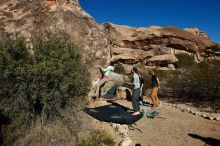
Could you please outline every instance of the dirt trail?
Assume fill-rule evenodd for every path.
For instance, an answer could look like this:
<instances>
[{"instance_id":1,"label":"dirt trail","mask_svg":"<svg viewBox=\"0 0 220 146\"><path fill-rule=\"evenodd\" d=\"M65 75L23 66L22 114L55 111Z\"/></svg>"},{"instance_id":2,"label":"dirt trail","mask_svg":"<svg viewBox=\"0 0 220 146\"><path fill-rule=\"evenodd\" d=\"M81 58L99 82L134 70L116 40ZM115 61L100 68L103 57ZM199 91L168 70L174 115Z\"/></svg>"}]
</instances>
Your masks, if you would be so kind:
<instances>
[{"instance_id":1,"label":"dirt trail","mask_svg":"<svg viewBox=\"0 0 220 146\"><path fill-rule=\"evenodd\" d=\"M154 111L155 110L159 112L159 117L154 119L150 119L145 117L138 121L134 127L141 129L142 133L137 130L129 130L129 136L132 141L133 142L129 145L132 146L139 143L143 146L193 146L216 145L220 146L220 121L213 121L205 119L201 117L189 114L190 113L182 112L176 108L164 105L162 105L156 109L152 109L146 106L142 106L142 108L146 108L148 112ZM131 102L123 101L116 101L120 104L131 108Z\"/></svg>"}]
</instances>

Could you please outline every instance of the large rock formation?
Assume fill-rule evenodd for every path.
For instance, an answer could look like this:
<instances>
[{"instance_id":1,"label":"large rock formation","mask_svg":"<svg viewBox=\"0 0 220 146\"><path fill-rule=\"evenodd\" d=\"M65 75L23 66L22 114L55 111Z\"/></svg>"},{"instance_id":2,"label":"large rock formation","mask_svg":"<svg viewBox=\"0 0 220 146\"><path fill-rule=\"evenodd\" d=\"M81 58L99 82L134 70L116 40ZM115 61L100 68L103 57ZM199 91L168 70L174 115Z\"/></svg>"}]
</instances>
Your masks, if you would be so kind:
<instances>
[{"instance_id":1,"label":"large rock formation","mask_svg":"<svg viewBox=\"0 0 220 146\"><path fill-rule=\"evenodd\" d=\"M208 39L207 33L201 32L196 28L192 28L182 29L174 27L164 27L154 26L147 28L142 28L144 27L137 28L126 26L115 25L110 23L102 24L106 29L113 41L112 50L112 62L120 62L126 64L136 64L140 62L146 64L144 65L148 65L153 62L160 61L167 61L167 65L176 61L177 61L175 54L181 53L194 54L197 61L202 61L206 56L205 50L209 46L214 45L214 43Z\"/></svg>"},{"instance_id":2,"label":"large rock formation","mask_svg":"<svg viewBox=\"0 0 220 146\"><path fill-rule=\"evenodd\" d=\"M138 28L116 25L109 23L102 24L100 25L96 23L94 19L81 8L77 0L72 0L72 3L67 3L67 0L4 0L0 2L0 33L7 33L11 35L16 35L25 37L26 41L31 43L35 37L47 36L47 32L54 34L63 32L69 35L69 39L73 40L76 44L82 48L85 59L89 62L100 60L96 63L104 63L106 59L111 59L112 62L118 63L122 63L128 66L135 64L143 64L146 66L155 66L156 62L161 61L166 62L167 66L170 65L176 61L175 54L180 53L186 53L195 55L196 60L200 61L207 57L220 54L205 49L209 46L213 45L214 43L208 39L207 34L198 30L197 28L190 28L182 29L174 27L162 27L154 26L146 28L142 27Z\"/></svg>"},{"instance_id":3,"label":"large rock formation","mask_svg":"<svg viewBox=\"0 0 220 146\"><path fill-rule=\"evenodd\" d=\"M6 0L8 1L2 0L0 2L0 33L7 33L11 35L16 35L25 37L27 42L31 42L34 38L39 37L46 36L48 32L54 34L59 34L63 32L69 35L69 39L73 40L77 45L84 49L84 54L88 60L91 60L97 50L100 50L105 52L104 48L108 48L108 41L107 36L103 27L97 24L92 17L85 12L79 5L78 0L73 0L68 5L66 0Z\"/></svg>"}]
</instances>

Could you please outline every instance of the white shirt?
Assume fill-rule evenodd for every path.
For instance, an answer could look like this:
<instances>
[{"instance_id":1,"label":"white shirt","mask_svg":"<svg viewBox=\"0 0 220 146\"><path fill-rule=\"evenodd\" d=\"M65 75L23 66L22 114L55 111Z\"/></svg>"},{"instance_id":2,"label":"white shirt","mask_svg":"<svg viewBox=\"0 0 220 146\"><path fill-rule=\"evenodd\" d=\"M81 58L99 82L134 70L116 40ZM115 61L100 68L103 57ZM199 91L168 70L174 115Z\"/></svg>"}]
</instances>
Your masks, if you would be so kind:
<instances>
[{"instance_id":1,"label":"white shirt","mask_svg":"<svg viewBox=\"0 0 220 146\"><path fill-rule=\"evenodd\" d=\"M140 80L138 74L134 73L133 76L133 81L134 89L136 89L140 88Z\"/></svg>"},{"instance_id":2,"label":"white shirt","mask_svg":"<svg viewBox=\"0 0 220 146\"><path fill-rule=\"evenodd\" d=\"M109 76L110 72L110 71L114 71L114 67L113 66L109 66L106 68L101 68L104 72L104 76Z\"/></svg>"}]
</instances>

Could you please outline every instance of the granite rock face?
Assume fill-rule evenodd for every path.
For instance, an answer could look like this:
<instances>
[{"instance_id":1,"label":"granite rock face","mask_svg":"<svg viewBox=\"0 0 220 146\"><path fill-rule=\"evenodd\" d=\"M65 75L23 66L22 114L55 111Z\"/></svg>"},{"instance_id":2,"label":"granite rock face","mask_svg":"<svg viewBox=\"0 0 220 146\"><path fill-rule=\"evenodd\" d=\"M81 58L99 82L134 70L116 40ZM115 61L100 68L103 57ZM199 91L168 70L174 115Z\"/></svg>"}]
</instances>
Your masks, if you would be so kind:
<instances>
[{"instance_id":1,"label":"granite rock face","mask_svg":"<svg viewBox=\"0 0 220 146\"><path fill-rule=\"evenodd\" d=\"M109 23L104 23L106 24L102 24L106 29L109 35L113 39L112 52L112 62L118 62L126 64L136 64L140 62L144 63L145 65L149 65L150 62L161 61L167 61L167 65L177 61L175 54L183 53L188 54L195 55L195 61L200 61L204 60L207 56L206 51L207 47L215 45L212 41L208 39L207 33L199 31L199 29L195 28L190 28L182 29L174 27L163 27L155 26L143 28L144 27L137 28L126 26L122 26Z\"/></svg>"},{"instance_id":2,"label":"granite rock face","mask_svg":"<svg viewBox=\"0 0 220 146\"><path fill-rule=\"evenodd\" d=\"M219 52L213 52L206 49L208 46L215 45L208 37L207 33L203 32L196 28L190 28L182 29L174 27L162 27L156 26L135 28L133 27L111 24L112 23L97 24L95 20L80 7L78 0L72 0L71 3L67 3L67 0L4 0L0 2L0 32L16 36L23 36L29 44L31 48L31 42L37 37L46 37L48 32L55 34L65 33L68 37L71 40L83 50L84 59L88 62L97 62L94 64L104 64L105 60L110 60L114 63L121 63L127 65L132 65L140 63L146 66L153 66L157 62L163 61L168 65L177 61L174 54L183 53L195 55L195 61L202 61L208 57L212 59L219 59Z\"/></svg>"},{"instance_id":3,"label":"granite rock face","mask_svg":"<svg viewBox=\"0 0 220 146\"><path fill-rule=\"evenodd\" d=\"M64 0L10 0L4 1L4 0L0 2L0 33L6 33L12 35L21 36L25 38L27 42L30 42L37 37L46 37L47 33L56 34L66 33L68 35L68 39L72 40L78 46L83 49L83 53L84 57L90 61L92 57L95 57L95 53L99 50L103 51L108 50L108 40L107 35L105 32L105 28L97 24L94 19L81 8L77 0L72 0L71 4Z\"/></svg>"}]
</instances>

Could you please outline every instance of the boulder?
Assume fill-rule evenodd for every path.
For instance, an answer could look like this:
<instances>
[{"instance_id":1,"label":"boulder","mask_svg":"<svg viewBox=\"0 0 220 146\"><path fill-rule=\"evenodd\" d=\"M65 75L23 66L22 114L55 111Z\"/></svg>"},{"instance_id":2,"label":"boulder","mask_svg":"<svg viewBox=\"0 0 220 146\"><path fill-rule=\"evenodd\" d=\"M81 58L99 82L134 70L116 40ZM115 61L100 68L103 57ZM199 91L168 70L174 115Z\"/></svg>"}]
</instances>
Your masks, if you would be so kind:
<instances>
[{"instance_id":1,"label":"boulder","mask_svg":"<svg viewBox=\"0 0 220 146\"><path fill-rule=\"evenodd\" d=\"M66 0L28 0L13 0L3 1L1 0L0 5L1 16L0 23L0 29L2 34L6 33L12 36L16 36L23 37L29 44L31 47L31 40L35 40L37 38L47 38L47 36L55 36L65 34L66 39L73 41L74 39L74 44L78 46L82 50L83 60L90 61L94 58L91 57L94 56L95 52L104 48L108 48L109 44L108 39L108 35L102 30L106 28L104 28L99 26L93 18L82 9L78 1L79 0L71 0L72 3L66 4ZM98 53L98 58L100 57L100 53Z\"/></svg>"},{"instance_id":2,"label":"boulder","mask_svg":"<svg viewBox=\"0 0 220 146\"><path fill-rule=\"evenodd\" d=\"M130 138L128 137L126 138L125 138L120 142L119 146L130 146L131 142L132 142Z\"/></svg>"},{"instance_id":3,"label":"boulder","mask_svg":"<svg viewBox=\"0 0 220 146\"><path fill-rule=\"evenodd\" d=\"M102 58L102 51L98 51L95 53L95 57L98 59Z\"/></svg>"},{"instance_id":4,"label":"boulder","mask_svg":"<svg viewBox=\"0 0 220 146\"><path fill-rule=\"evenodd\" d=\"M148 61L149 62L164 61L168 61L166 62L173 63L178 61L178 59L174 56L176 55L169 54L165 54L163 55L159 55L151 57Z\"/></svg>"},{"instance_id":5,"label":"boulder","mask_svg":"<svg viewBox=\"0 0 220 146\"><path fill-rule=\"evenodd\" d=\"M124 138L126 138L128 135L128 126L126 125L121 125L118 127L118 131L120 135Z\"/></svg>"},{"instance_id":6,"label":"boulder","mask_svg":"<svg viewBox=\"0 0 220 146\"><path fill-rule=\"evenodd\" d=\"M172 64L168 64L168 66L167 67L172 70L175 70L175 66Z\"/></svg>"},{"instance_id":7,"label":"boulder","mask_svg":"<svg viewBox=\"0 0 220 146\"><path fill-rule=\"evenodd\" d=\"M186 109L181 109L182 112L186 112Z\"/></svg>"},{"instance_id":8,"label":"boulder","mask_svg":"<svg viewBox=\"0 0 220 146\"><path fill-rule=\"evenodd\" d=\"M120 62L120 63L129 64L134 64L139 62L141 60L132 54L130 53L125 53L123 54L115 55L112 59L111 61L115 63Z\"/></svg>"},{"instance_id":9,"label":"boulder","mask_svg":"<svg viewBox=\"0 0 220 146\"><path fill-rule=\"evenodd\" d=\"M129 88L120 86L118 89L117 94L117 99L130 100L131 100L131 96L132 92L130 88L129 90Z\"/></svg>"},{"instance_id":10,"label":"boulder","mask_svg":"<svg viewBox=\"0 0 220 146\"><path fill-rule=\"evenodd\" d=\"M109 23L105 23L100 25L88 14L82 9L78 1L79 0L73 0L68 4L66 4L66 0L40 0L38 1L22 0L22 4L20 0L2 1L0 4L1 17L0 22L0 30L4 33L21 36L25 38L28 42L37 37L45 37L48 35L43 32L52 32L56 34L60 34L60 32L66 32L69 40L74 40L74 43L84 50L84 59L91 59L91 56L95 54L97 58L103 57L105 49L109 51L109 48L114 47L111 56L120 55L115 57L116 61L130 64L133 63L142 62L143 60L156 55L171 54L171 50L178 50L196 54L201 54L209 46L215 44L208 38L206 33L201 31L197 28L189 28L183 29L172 26L168 27L153 26L147 27L132 27L121 25L117 25ZM23 17L18 17L21 13ZM28 2L28 6L24 4ZM129 54L132 58L128 58Z\"/></svg>"},{"instance_id":11,"label":"boulder","mask_svg":"<svg viewBox=\"0 0 220 146\"><path fill-rule=\"evenodd\" d=\"M220 121L220 115L219 115L215 117L215 120Z\"/></svg>"},{"instance_id":12,"label":"boulder","mask_svg":"<svg viewBox=\"0 0 220 146\"><path fill-rule=\"evenodd\" d=\"M124 75L112 72L111 72L109 76L110 76L110 80L113 81L119 85L119 86L125 84L125 83L128 79L128 77Z\"/></svg>"},{"instance_id":13,"label":"boulder","mask_svg":"<svg viewBox=\"0 0 220 146\"><path fill-rule=\"evenodd\" d=\"M110 78L110 80L105 83L101 89L101 95L105 95L110 88L117 84L119 86L125 84L126 80L127 80L127 76L119 74L112 72L111 72L109 76Z\"/></svg>"},{"instance_id":14,"label":"boulder","mask_svg":"<svg viewBox=\"0 0 220 146\"><path fill-rule=\"evenodd\" d=\"M105 23L101 25L107 30L110 37L114 38L113 59L115 56L115 62L119 62L127 64L135 64L141 62L150 58L154 61L161 60L167 60L173 62L177 61L175 57L169 57L167 59L165 54L177 54L183 52L189 54L196 54L200 59L200 54L202 54L208 46L213 45L213 42L202 32L196 28L182 29L174 27L145 27L140 27L138 28L113 24L109 23ZM157 55L165 55L165 56L159 56ZM153 57L157 56L159 57Z\"/></svg>"},{"instance_id":15,"label":"boulder","mask_svg":"<svg viewBox=\"0 0 220 146\"><path fill-rule=\"evenodd\" d=\"M208 118L209 120L213 120L216 119L212 116L209 116Z\"/></svg>"},{"instance_id":16,"label":"boulder","mask_svg":"<svg viewBox=\"0 0 220 146\"><path fill-rule=\"evenodd\" d=\"M203 113L202 116L203 118L207 118L207 115Z\"/></svg>"}]
</instances>

